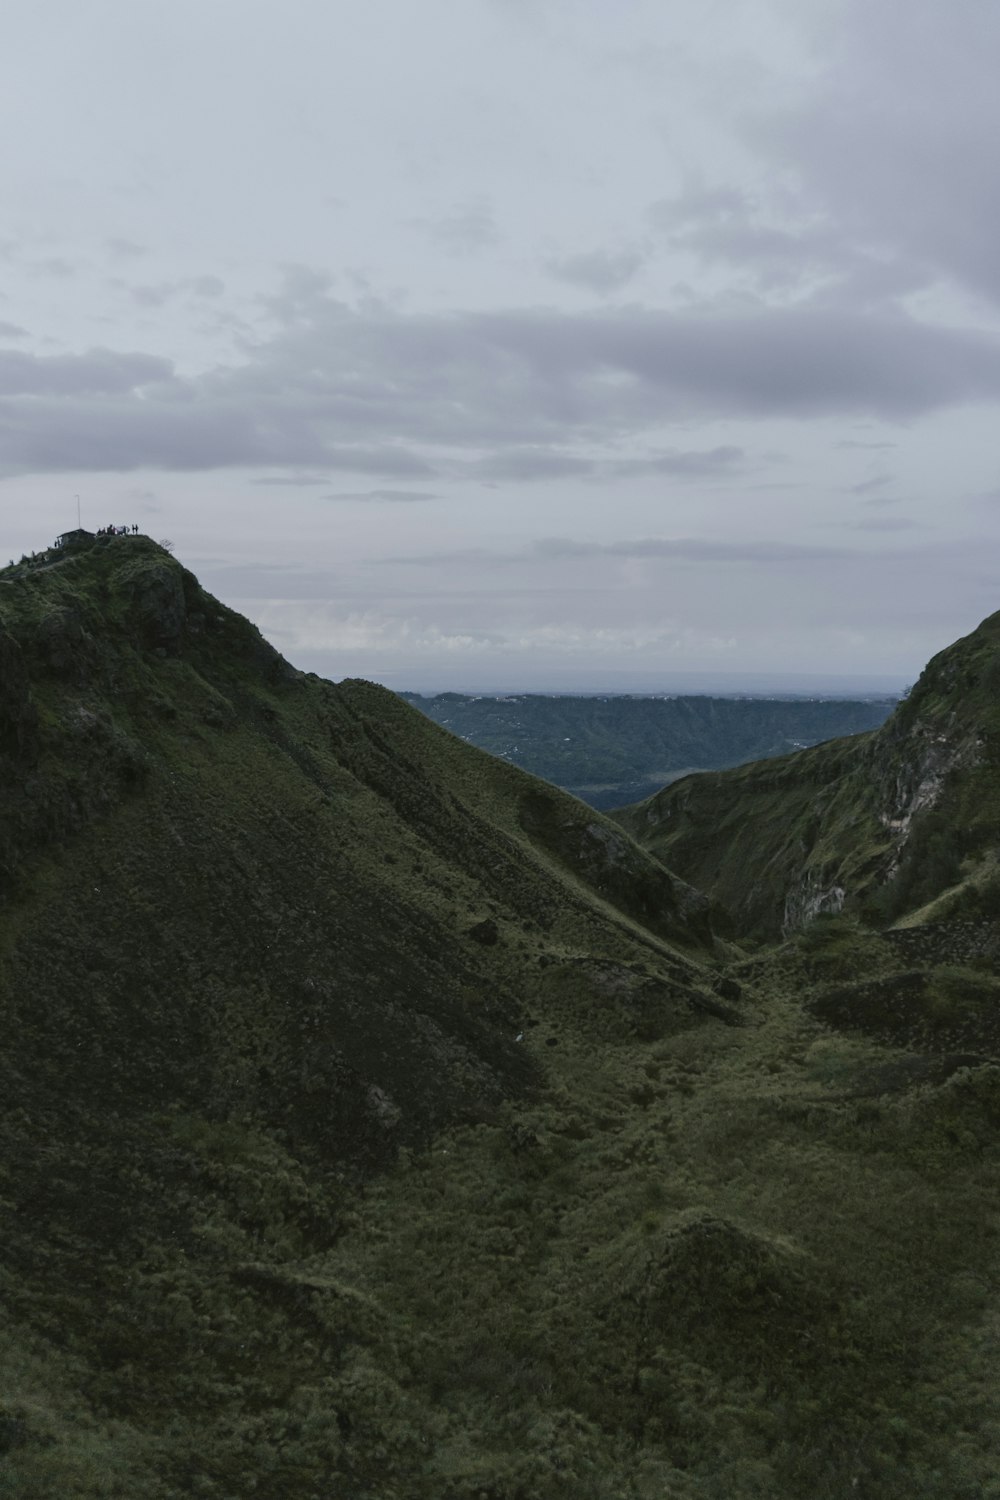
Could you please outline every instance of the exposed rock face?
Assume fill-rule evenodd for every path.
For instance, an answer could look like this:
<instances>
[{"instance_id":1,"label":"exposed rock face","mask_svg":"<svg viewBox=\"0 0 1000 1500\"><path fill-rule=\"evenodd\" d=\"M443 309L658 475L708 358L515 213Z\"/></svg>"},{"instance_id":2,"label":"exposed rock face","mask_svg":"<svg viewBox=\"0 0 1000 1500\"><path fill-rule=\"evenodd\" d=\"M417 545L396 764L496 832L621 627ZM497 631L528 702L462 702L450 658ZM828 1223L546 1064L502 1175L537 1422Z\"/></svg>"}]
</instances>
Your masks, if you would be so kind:
<instances>
[{"instance_id":1,"label":"exposed rock face","mask_svg":"<svg viewBox=\"0 0 1000 1500\"><path fill-rule=\"evenodd\" d=\"M948 774L959 767L962 761L961 749L951 745L946 735L934 735L930 744L905 746L910 753L896 768L884 811L878 814L885 827L904 841L914 815L935 806L939 800Z\"/></svg>"},{"instance_id":2,"label":"exposed rock face","mask_svg":"<svg viewBox=\"0 0 1000 1500\"><path fill-rule=\"evenodd\" d=\"M910 694L880 730L734 770L685 778L642 804L614 816L672 869L719 899L736 917L738 926L769 936L790 932L821 915L879 899L890 918L931 899L944 884L956 881L961 858L980 857L997 845L1000 816L994 785L1000 754L1000 614L933 659Z\"/></svg>"},{"instance_id":3,"label":"exposed rock face","mask_svg":"<svg viewBox=\"0 0 1000 1500\"><path fill-rule=\"evenodd\" d=\"M950 714L944 729L938 716L902 717L903 722L887 728L882 739L877 742L878 753L871 756L871 766L879 794L878 818L893 840L883 877L890 880L899 867L915 818L938 807L950 782L960 774L973 772L982 759L983 739L975 731L968 733L955 714Z\"/></svg>"},{"instance_id":4,"label":"exposed rock face","mask_svg":"<svg viewBox=\"0 0 1000 1500\"><path fill-rule=\"evenodd\" d=\"M844 887L835 883L825 886L816 871L810 870L804 874L798 887L786 895L782 932L788 934L806 925L820 915L840 913L843 909L846 895Z\"/></svg>"}]
</instances>

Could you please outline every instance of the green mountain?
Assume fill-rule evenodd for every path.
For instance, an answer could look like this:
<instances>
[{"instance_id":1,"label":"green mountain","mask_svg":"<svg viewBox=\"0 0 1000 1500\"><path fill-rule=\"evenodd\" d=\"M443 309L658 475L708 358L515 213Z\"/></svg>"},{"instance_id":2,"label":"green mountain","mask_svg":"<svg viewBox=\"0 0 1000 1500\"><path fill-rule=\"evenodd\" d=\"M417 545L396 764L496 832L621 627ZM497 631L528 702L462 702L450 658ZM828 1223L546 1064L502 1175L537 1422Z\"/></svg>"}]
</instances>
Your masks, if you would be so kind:
<instances>
[{"instance_id":1,"label":"green mountain","mask_svg":"<svg viewBox=\"0 0 1000 1500\"><path fill-rule=\"evenodd\" d=\"M1000 818L1000 620L999 613L932 659L909 696L878 731L719 774L688 777L643 803L614 814L620 823L671 867L726 904L743 929L770 937L799 928L819 913L854 909L879 926L909 918L965 914L971 917L992 910Z\"/></svg>"},{"instance_id":2,"label":"green mountain","mask_svg":"<svg viewBox=\"0 0 1000 1500\"><path fill-rule=\"evenodd\" d=\"M593 806L607 810L647 796L691 770L721 768L783 753L835 737L863 732L881 726L893 705L891 700L873 701L687 696L667 697L514 695L498 696L445 693L430 697L409 693L401 695L459 737L567 790Z\"/></svg>"},{"instance_id":3,"label":"green mountain","mask_svg":"<svg viewBox=\"0 0 1000 1500\"><path fill-rule=\"evenodd\" d=\"M880 935L840 916L776 946L745 949L730 917L593 810L447 734L382 688L301 675L161 549L141 537L84 538L0 576L0 996L3 1018L0 1180L0 1496L244 1500L633 1500L868 1495L970 1500L996 1493L995 1275L1000 1084L990 921L960 917ZM924 683L884 735L902 768ZM990 779L958 725L951 753Z\"/></svg>"}]
</instances>

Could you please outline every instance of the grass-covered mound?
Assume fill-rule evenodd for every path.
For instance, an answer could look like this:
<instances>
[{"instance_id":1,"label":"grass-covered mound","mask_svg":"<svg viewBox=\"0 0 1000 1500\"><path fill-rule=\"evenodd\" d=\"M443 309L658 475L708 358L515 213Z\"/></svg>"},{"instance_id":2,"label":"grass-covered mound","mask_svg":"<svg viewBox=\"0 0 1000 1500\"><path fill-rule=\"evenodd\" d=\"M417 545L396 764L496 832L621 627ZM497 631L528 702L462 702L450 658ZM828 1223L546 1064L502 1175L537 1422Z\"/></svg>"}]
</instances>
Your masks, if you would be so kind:
<instances>
[{"instance_id":1,"label":"grass-covered mound","mask_svg":"<svg viewBox=\"0 0 1000 1500\"><path fill-rule=\"evenodd\" d=\"M944 966L925 969L909 970L847 984L818 989L810 1003L812 1012L829 1024L845 1030L860 1030L890 1042L934 1048L975 1049L988 1055L1000 1056L1000 978L976 970Z\"/></svg>"}]
</instances>

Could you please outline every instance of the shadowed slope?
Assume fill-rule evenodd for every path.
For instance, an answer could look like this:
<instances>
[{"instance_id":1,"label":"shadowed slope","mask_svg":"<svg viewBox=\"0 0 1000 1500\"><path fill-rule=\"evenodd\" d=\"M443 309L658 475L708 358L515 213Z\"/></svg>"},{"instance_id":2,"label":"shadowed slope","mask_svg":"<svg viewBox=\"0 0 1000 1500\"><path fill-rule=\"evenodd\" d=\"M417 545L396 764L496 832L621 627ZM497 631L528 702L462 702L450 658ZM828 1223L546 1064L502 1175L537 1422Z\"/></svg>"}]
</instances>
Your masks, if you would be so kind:
<instances>
[{"instance_id":1,"label":"shadowed slope","mask_svg":"<svg viewBox=\"0 0 1000 1500\"><path fill-rule=\"evenodd\" d=\"M600 951L632 961L637 952L691 986L698 967L659 940L711 943L707 906L598 815L448 737L385 690L355 681L336 687L293 671L249 624L214 600L162 550L142 539L115 538L0 588L5 769L0 867L5 976L17 1061L36 1090L47 1076L62 1099L100 1084L128 1102L197 1097L204 1109L258 1111L345 1163L367 1158L451 1115L528 1084L530 1071L515 1043L543 953L556 962L599 939Z\"/></svg>"},{"instance_id":2,"label":"shadowed slope","mask_svg":"<svg viewBox=\"0 0 1000 1500\"><path fill-rule=\"evenodd\" d=\"M57 1332L64 1356L39 1355L46 1385L79 1360L90 1392L157 1389L188 1340L130 1292L139 1265L166 1252L202 1269L266 1250L281 1224L282 1252L337 1235L343 1186L454 1120L475 1120L539 1086L544 1072L520 1039L542 1016L551 986L595 952L643 996L643 1022L661 1033L720 1021L699 960L711 942L708 905L592 811L449 737L385 690L357 681L337 687L295 672L246 621L215 601L162 549L143 538L106 538L0 579L0 992L4 1248L0 1284L24 1351ZM581 983L573 998L605 1028L604 997Z\"/></svg>"}]
</instances>

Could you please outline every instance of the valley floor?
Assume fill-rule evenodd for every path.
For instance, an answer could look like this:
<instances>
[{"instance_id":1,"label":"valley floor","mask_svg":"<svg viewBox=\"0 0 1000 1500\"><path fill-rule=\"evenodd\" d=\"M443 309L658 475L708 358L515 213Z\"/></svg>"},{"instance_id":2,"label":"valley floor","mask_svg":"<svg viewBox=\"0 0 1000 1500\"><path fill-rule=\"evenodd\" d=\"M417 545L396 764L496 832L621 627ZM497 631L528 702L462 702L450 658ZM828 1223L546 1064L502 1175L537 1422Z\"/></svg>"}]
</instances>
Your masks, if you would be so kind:
<instances>
[{"instance_id":1,"label":"valley floor","mask_svg":"<svg viewBox=\"0 0 1000 1500\"><path fill-rule=\"evenodd\" d=\"M833 1034L804 1015L799 998L811 981L810 963L791 952L761 967L743 1027L701 1026L645 1043L628 1039L597 1046L564 1015L525 1039L545 1057L550 1085L530 1110L451 1132L377 1184L358 1207L355 1230L310 1272L327 1267L379 1303L399 1345L394 1422L382 1390L372 1417L399 1476L385 1494L441 1496L705 1497L980 1496L999 1494L1000 1393L995 1383L997 1206L994 1137L1000 1073ZM834 972L890 964L884 945L869 939L853 957L826 956Z\"/></svg>"},{"instance_id":2,"label":"valley floor","mask_svg":"<svg viewBox=\"0 0 1000 1500\"><path fill-rule=\"evenodd\" d=\"M918 1051L828 1029L801 1002L817 983L868 981L897 965L890 944L833 927L731 969L744 986L736 1023L629 1021L629 973L591 963L571 984L557 964L538 993L523 1039L546 1080L528 1104L500 1106L443 1133L359 1191L344 1189L335 1231L314 1222L279 1143L231 1125L171 1121L167 1127L205 1166L192 1240L163 1241L109 1275L118 1289L102 1323L84 1288L67 1289L45 1336L8 1337L3 1376L21 1404L6 1408L7 1496L119 1496L387 1500L776 1500L780 1497L975 1500L1000 1495L996 1155L1000 1069L972 1054ZM74 1407L74 1379L87 1396Z\"/></svg>"}]
</instances>

